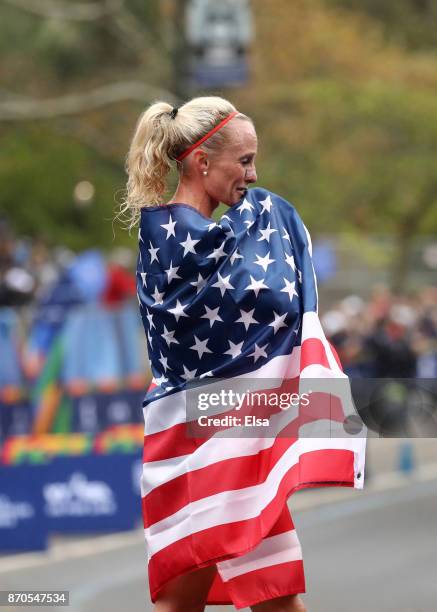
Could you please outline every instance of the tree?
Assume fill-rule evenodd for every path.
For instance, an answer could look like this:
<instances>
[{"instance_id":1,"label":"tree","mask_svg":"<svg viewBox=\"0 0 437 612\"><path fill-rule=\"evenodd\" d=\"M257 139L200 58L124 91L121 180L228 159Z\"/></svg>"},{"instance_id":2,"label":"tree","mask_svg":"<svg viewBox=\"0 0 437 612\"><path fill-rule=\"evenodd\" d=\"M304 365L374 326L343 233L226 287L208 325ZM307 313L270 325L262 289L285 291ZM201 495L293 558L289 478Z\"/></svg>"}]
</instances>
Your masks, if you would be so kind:
<instances>
[{"instance_id":1,"label":"tree","mask_svg":"<svg viewBox=\"0 0 437 612\"><path fill-rule=\"evenodd\" d=\"M258 160L259 183L294 201L314 234L341 231L362 235L366 233L390 233L397 237L400 254L395 278L398 286L412 233L437 233L433 168L437 145L437 58L429 53L412 52L388 39L382 24L361 12L343 8L333 0L252 0L256 35L251 58L252 80L242 88L213 92L224 95L255 119L260 145ZM0 172L8 188L0 194L0 210L7 211L21 231L31 232L36 227L16 202L36 201L48 235L69 245L112 244L112 231L102 232L100 219L114 216L114 199L124 186L123 161L139 111L156 97L176 101L184 92L175 87L174 50L178 38L176 0L111 0L76 4L57 1L8 0L0 4L0 49L5 60L0 67L3 96L0 106L1 139ZM89 179L97 185L95 205L79 216L82 227L77 226L77 210L71 218L71 193L76 181ZM71 14L87 6L87 18ZM50 14L54 10L69 13L69 18ZM134 241L120 231L116 240ZM46 186L41 177L58 176Z\"/></svg>"},{"instance_id":2,"label":"tree","mask_svg":"<svg viewBox=\"0 0 437 612\"><path fill-rule=\"evenodd\" d=\"M426 49L435 52L437 48L437 4L432 0L326 0L327 6L339 6L354 13L360 12L368 15L381 24L388 39L411 49Z\"/></svg>"},{"instance_id":3,"label":"tree","mask_svg":"<svg viewBox=\"0 0 437 612\"><path fill-rule=\"evenodd\" d=\"M393 262L395 287L400 287L405 277L411 241L419 233L437 233L437 221L434 160L437 153L437 98L435 94L437 59L409 53L385 41L381 30L372 21L361 16L330 9L315 1L293 3L293 8L281 0L272 0L267 6L260 2L256 3L258 30L254 61L256 76L251 87L238 94L238 105L253 113L260 136L259 175L265 184L294 201L315 234L340 231L360 234L392 234L397 242L397 256ZM275 40L268 44L275 23Z\"/></svg>"}]
</instances>

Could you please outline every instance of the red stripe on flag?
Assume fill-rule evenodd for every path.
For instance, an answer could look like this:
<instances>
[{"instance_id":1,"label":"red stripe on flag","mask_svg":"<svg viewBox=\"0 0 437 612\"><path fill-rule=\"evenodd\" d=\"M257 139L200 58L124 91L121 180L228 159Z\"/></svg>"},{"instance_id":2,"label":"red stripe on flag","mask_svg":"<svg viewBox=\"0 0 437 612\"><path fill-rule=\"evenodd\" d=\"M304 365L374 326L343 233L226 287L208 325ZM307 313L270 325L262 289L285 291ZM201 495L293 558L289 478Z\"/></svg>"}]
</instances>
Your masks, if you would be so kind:
<instances>
[{"instance_id":1,"label":"red stripe on flag","mask_svg":"<svg viewBox=\"0 0 437 612\"><path fill-rule=\"evenodd\" d=\"M209 440L217 432L233 428L226 425L204 427L182 423L144 437L143 459L144 463L164 460L177 457L181 457L192 453ZM318 392L311 392L308 406L300 405L298 417L291 421L276 435L289 438L298 437L298 428L308 423L321 419L329 419L341 422L345 419L341 401L338 397L330 394ZM234 415L244 418L244 413L267 418L282 412L279 407L263 406L258 409L250 408L237 411L231 410L217 416ZM203 438L190 437L193 433L200 431L205 434ZM327 438L331 433L327 431Z\"/></svg>"},{"instance_id":2,"label":"red stripe on flag","mask_svg":"<svg viewBox=\"0 0 437 612\"><path fill-rule=\"evenodd\" d=\"M354 486L354 451L331 449L311 452L301 455L300 463L294 466L285 474L278 487L276 495L257 517L231 523L218 525L183 537L154 554L149 560L149 579L152 602L155 603L158 593L167 582L180 574L244 554L256 547L269 532L281 514L287 499L295 490L308 487L316 487L318 481L323 482L323 486ZM310 475L309 482L305 484L305 474ZM167 562L171 559L172 563Z\"/></svg>"},{"instance_id":3,"label":"red stripe on flag","mask_svg":"<svg viewBox=\"0 0 437 612\"><path fill-rule=\"evenodd\" d=\"M177 476L158 486L144 496L142 500L144 527L146 528L155 523L174 513L187 504L207 496L216 494L228 490L234 490L251 486L264 482L272 468L282 456L298 438L299 427L309 423L316 422L320 419L343 420L343 414L340 401L336 398L331 398L325 394L312 393L310 405L302 409L298 417L286 425L271 446L251 455L235 457L215 461L212 455L210 464ZM170 442L164 440L169 430L161 432L163 448L169 448Z\"/></svg>"},{"instance_id":4,"label":"red stripe on flag","mask_svg":"<svg viewBox=\"0 0 437 612\"><path fill-rule=\"evenodd\" d=\"M306 589L303 564L303 560L296 560L262 568L245 573L232 579L225 583L228 590L231 595L234 606L238 608L245 608L266 600L266 594L271 599L287 595L301 593L305 593Z\"/></svg>"},{"instance_id":5,"label":"red stripe on flag","mask_svg":"<svg viewBox=\"0 0 437 612\"><path fill-rule=\"evenodd\" d=\"M143 462L155 461L162 460L193 453L196 449L204 443L205 439L187 437L187 423L181 423L159 432L144 436Z\"/></svg>"},{"instance_id":6,"label":"red stripe on flag","mask_svg":"<svg viewBox=\"0 0 437 612\"><path fill-rule=\"evenodd\" d=\"M301 350L301 357L300 368L301 372L305 368L311 365L320 365L329 369L330 369L329 363L323 343L318 338L308 338L302 343Z\"/></svg>"},{"instance_id":7,"label":"red stripe on flag","mask_svg":"<svg viewBox=\"0 0 437 612\"><path fill-rule=\"evenodd\" d=\"M263 483L276 463L294 442L296 438L278 438L271 447L262 450L256 454L252 455L222 460L202 468L181 475L155 488L142 499L144 526L145 528L171 515L186 505L197 500L222 492L240 489Z\"/></svg>"}]
</instances>

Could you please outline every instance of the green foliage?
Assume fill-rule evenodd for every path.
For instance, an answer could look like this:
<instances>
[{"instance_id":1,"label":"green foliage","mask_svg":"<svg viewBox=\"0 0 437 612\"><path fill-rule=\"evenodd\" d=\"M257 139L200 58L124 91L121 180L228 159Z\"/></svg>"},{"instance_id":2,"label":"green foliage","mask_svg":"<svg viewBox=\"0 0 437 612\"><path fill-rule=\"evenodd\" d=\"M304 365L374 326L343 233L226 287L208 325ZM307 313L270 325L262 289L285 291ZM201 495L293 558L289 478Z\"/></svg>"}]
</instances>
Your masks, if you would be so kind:
<instances>
[{"instance_id":1,"label":"green foliage","mask_svg":"<svg viewBox=\"0 0 437 612\"><path fill-rule=\"evenodd\" d=\"M406 226L413 233L437 233L436 191L433 166L437 153L437 57L430 52L407 51L404 46L434 48L436 4L418 0L359 0L252 0L257 38L251 52L252 80L244 87L216 92L230 98L236 106L253 117L259 136L258 172L259 184L286 197L296 205L313 234L340 231L358 235L377 232L395 234L405 247ZM136 239L115 223L113 236L112 220L125 183L123 163L140 110L156 98L154 91L142 100L112 103L71 116L47 120L0 122L0 213L10 217L19 232L43 236L51 243L63 243L75 249L96 245L134 244ZM4 3L0 3L0 76L4 97L16 95L41 100L72 94L81 95L109 83L132 80L172 92L175 87L172 52L175 44L175 0L126 0L120 13L87 22L44 18ZM96 188L94 200L87 209L78 209L73 200L74 186L81 180L89 180ZM176 185L172 174L169 190L170 197Z\"/></svg>"},{"instance_id":2,"label":"green foliage","mask_svg":"<svg viewBox=\"0 0 437 612\"><path fill-rule=\"evenodd\" d=\"M96 156L94 151L61 137L47 128L23 126L21 128L9 129L1 140L0 155L0 214L12 219L17 231L26 235L41 237L50 244L62 244L78 250L94 245L104 247L113 246L112 220L114 212L114 193L123 186L124 178L121 172L115 173L112 167ZM95 186L95 197L88 207L82 208L78 207L73 196L75 184L88 179ZM127 238L122 236L125 243Z\"/></svg>"},{"instance_id":3,"label":"green foliage","mask_svg":"<svg viewBox=\"0 0 437 612\"><path fill-rule=\"evenodd\" d=\"M350 11L366 13L373 18L383 24L387 37L399 44L404 45L412 49L429 49L435 51L437 47L437 3L433 0L326 0L327 5L337 5Z\"/></svg>"}]
</instances>

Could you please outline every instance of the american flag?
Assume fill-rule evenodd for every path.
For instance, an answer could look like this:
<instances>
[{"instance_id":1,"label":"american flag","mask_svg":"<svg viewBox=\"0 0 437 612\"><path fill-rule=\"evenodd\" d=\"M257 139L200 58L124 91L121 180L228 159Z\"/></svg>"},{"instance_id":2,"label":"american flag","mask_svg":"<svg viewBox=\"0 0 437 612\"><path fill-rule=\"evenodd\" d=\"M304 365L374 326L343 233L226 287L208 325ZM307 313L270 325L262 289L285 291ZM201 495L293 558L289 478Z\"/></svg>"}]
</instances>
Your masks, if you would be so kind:
<instances>
[{"instance_id":1,"label":"american flag","mask_svg":"<svg viewBox=\"0 0 437 612\"><path fill-rule=\"evenodd\" d=\"M280 387L301 390L306 379L323 384L335 379L348 382L334 350L325 337L318 316L318 300L309 233L293 206L281 197L261 188L253 188L216 223L185 203L142 208L138 240L137 291L153 378L143 402L145 426L142 500L151 598L154 603L160 590L170 579L199 567L215 564L217 571L206 603L232 604L238 608L305 589L301 548L286 501L299 488L336 485L362 488L364 477L365 435L316 437L318 424L331 420L342 426L348 399L329 403L328 415L310 409L303 420L301 410L288 413L290 436L281 435L281 409L271 410L274 434L268 436L226 437L227 426L209 429L210 435L195 438L187 434L187 426L196 418L187 404L192 383L207 391L212 380L225 380L230 387L248 379L263 389L267 380L281 380ZM214 414L228 413L230 408L216 407ZM300 427L293 427L293 413Z\"/></svg>"}]
</instances>

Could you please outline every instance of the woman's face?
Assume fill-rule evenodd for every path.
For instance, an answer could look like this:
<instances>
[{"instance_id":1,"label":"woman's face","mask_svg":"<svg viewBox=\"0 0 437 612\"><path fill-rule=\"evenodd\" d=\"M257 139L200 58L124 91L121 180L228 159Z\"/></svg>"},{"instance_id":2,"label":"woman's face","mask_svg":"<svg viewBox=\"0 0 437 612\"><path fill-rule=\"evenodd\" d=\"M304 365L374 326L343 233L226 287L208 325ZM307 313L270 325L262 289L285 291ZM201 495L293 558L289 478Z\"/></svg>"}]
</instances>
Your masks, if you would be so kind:
<instances>
[{"instance_id":1,"label":"woman's face","mask_svg":"<svg viewBox=\"0 0 437 612\"><path fill-rule=\"evenodd\" d=\"M255 164L255 158L257 151L257 138L254 126L249 120L236 119L228 123L228 143L221 153L209 156L208 174L204 180L204 188L213 202L221 202L229 206L236 204L244 195L249 184L256 182L257 178Z\"/></svg>"}]
</instances>

